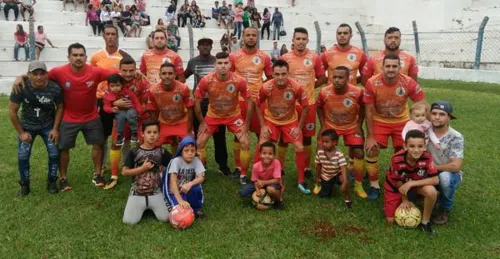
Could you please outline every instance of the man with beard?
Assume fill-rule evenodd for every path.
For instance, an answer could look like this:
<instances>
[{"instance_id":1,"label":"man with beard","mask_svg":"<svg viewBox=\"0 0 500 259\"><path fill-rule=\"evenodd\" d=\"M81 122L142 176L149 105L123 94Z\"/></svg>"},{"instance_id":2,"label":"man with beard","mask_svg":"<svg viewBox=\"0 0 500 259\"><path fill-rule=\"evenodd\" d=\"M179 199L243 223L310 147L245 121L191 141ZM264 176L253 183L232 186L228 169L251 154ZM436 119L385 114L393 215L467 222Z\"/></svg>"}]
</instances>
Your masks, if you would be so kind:
<instances>
[{"instance_id":1,"label":"man with beard","mask_svg":"<svg viewBox=\"0 0 500 259\"><path fill-rule=\"evenodd\" d=\"M400 73L409 76L416 81L418 81L418 66L415 57L409 53L404 51L399 50L401 42L401 33L399 29L395 27L390 27L385 33L384 38L385 50L382 50L375 54L370 57L367 62L362 71L362 81L363 85L366 85L367 80L373 76L382 73L383 67L382 63L384 58L387 54L394 54L399 56L400 62Z\"/></svg>"},{"instance_id":2,"label":"man with beard","mask_svg":"<svg viewBox=\"0 0 500 259\"><path fill-rule=\"evenodd\" d=\"M383 68L382 73L374 76L367 81L364 93L363 101L365 105L366 112L365 113L367 136L365 144L365 148L367 152L366 167L371 185L367 199L374 200L378 199L380 188L378 180L379 160L380 148L387 148L390 136L395 153L403 148L404 142L401 133L406 123L409 119L409 111L407 100L410 99L414 102L423 101L425 97L423 91L415 80L407 76L400 73L400 58L395 54L387 54L382 61Z\"/></svg>"},{"instance_id":3,"label":"man with beard","mask_svg":"<svg viewBox=\"0 0 500 259\"><path fill-rule=\"evenodd\" d=\"M258 95L259 91L263 84L263 74L265 74L268 80L272 78L272 66L270 57L264 52L258 49L257 44L257 36L259 32L257 28L251 27L243 29L243 48L232 54L228 57L231 63L231 71L245 79L247 83L249 95L253 103ZM248 179L240 164L240 152L241 146L237 138L234 138L235 143L233 147L235 159L236 168L231 177L236 178L239 176L241 185L244 185L248 183ZM254 113L248 126L249 130L253 132L258 136L260 132L260 127L258 119ZM247 102L244 97L240 97L240 103L241 115L244 119L247 113L253 113L253 111L247 111L251 108L247 106ZM246 160L250 159L245 157Z\"/></svg>"}]
</instances>

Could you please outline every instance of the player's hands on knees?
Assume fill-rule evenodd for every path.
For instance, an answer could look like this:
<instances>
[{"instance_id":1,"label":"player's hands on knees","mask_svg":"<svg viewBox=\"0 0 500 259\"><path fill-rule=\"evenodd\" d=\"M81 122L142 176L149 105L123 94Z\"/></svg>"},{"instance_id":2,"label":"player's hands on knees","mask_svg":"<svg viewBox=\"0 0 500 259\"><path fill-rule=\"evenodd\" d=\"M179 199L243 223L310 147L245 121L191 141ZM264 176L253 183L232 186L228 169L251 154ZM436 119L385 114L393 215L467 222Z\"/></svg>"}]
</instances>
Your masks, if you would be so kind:
<instances>
[{"instance_id":1,"label":"player's hands on knees","mask_svg":"<svg viewBox=\"0 0 500 259\"><path fill-rule=\"evenodd\" d=\"M377 151L379 150L379 146L377 142L374 137L369 137L366 139L365 148L368 151L366 152Z\"/></svg>"},{"instance_id":2,"label":"player's hands on knees","mask_svg":"<svg viewBox=\"0 0 500 259\"><path fill-rule=\"evenodd\" d=\"M192 187L191 183L185 183L187 184L183 184L180 189L180 190L182 193L186 193L187 194L190 190Z\"/></svg>"},{"instance_id":3,"label":"player's hands on knees","mask_svg":"<svg viewBox=\"0 0 500 259\"><path fill-rule=\"evenodd\" d=\"M32 137L30 133L24 132L20 134L19 137L22 142L27 144L31 142L32 141Z\"/></svg>"},{"instance_id":4,"label":"player's hands on knees","mask_svg":"<svg viewBox=\"0 0 500 259\"><path fill-rule=\"evenodd\" d=\"M297 127L295 127L291 129L290 135L295 139L297 139L302 133L302 132L301 128Z\"/></svg>"},{"instance_id":5,"label":"player's hands on knees","mask_svg":"<svg viewBox=\"0 0 500 259\"><path fill-rule=\"evenodd\" d=\"M182 208L187 209L191 207L189 203L183 200L179 202L179 204Z\"/></svg>"},{"instance_id":6,"label":"player's hands on knees","mask_svg":"<svg viewBox=\"0 0 500 259\"><path fill-rule=\"evenodd\" d=\"M54 129L52 129L49 134L49 140L54 143L57 144L58 142L59 137L59 133L58 130Z\"/></svg>"},{"instance_id":7,"label":"player's hands on knees","mask_svg":"<svg viewBox=\"0 0 500 259\"><path fill-rule=\"evenodd\" d=\"M22 92L22 91L25 87L24 81L24 77L22 74L21 76L17 76L12 86L12 92L15 92L13 93L18 94Z\"/></svg>"},{"instance_id":8,"label":"player's hands on knees","mask_svg":"<svg viewBox=\"0 0 500 259\"><path fill-rule=\"evenodd\" d=\"M403 195L407 196L407 195L409 191L413 186L413 182L411 181L404 183L399 189L399 192Z\"/></svg>"}]
</instances>

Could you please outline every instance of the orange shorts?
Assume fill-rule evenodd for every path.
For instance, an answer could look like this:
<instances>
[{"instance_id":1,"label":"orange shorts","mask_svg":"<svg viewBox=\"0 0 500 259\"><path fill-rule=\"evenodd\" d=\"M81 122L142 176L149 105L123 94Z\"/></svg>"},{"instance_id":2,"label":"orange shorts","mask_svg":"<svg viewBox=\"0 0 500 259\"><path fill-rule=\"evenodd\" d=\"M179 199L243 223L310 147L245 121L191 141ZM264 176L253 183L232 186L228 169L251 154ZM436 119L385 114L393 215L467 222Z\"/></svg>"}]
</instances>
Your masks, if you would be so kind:
<instances>
[{"instance_id":1,"label":"orange shorts","mask_svg":"<svg viewBox=\"0 0 500 259\"><path fill-rule=\"evenodd\" d=\"M260 124L259 122L255 111L253 111L251 120L249 128L249 130L255 133L259 133L260 131ZM246 117L247 109L247 105L246 101L239 101L240 108L241 112L241 117L245 119ZM266 107L262 105L261 107Z\"/></svg>"},{"instance_id":2,"label":"orange shorts","mask_svg":"<svg viewBox=\"0 0 500 259\"><path fill-rule=\"evenodd\" d=\"M307 106L309 109L305 119L304 126L302 130L303 136L307 137L311 137L315 136L316 122L316 108L315 104L311 104ZM299 118L302 111L302 107L298 105L297 104L296 108Z\"/></svg>"},{"instance_id":3,"label":"orange shorts","mask_svg":"<svg viewBox=\"0 0 500 259\"><path fill-rule=\"evenodd\" d=\"M356 147L356 146L363 147L364 145L364 137L361 135L357 134L356 130L355 128L351 129L344 130L340 130L328 127L323 129L323 130L330 129L335 130L335 131L339 137L343 136L344 144L345 146L349 146ZM319 132L318 137L318 143L321 143L321 133L323 132Z\"/></svg>"},{"instance_id":4,"label":"orange shorts","mask_svg":"<svg viewBox=\"0 0 500 259\"><path fill-rule=\"evenodd\" d=\"M392 139L392 144L393 148L402 148L404 144L402 136L402 132L406 123L407 122L397 123L386 123L377 121L373 121L373 130L374 136L379 145L383 148L388 148L388 140L390 136Z\"/></svg>"},{"instance_id":5,"label":"orange shorts","mask_svg":"<svg viewBox=\"0 0 500 259\"><path fill-rule=\"evenodd\" d=\"M188 123L188 121L173 125L170 125L163 123L160 124L160 135L158 140L156 144L159 146L166 144L175 144L177 143L183 138L187 135Z\"/></svg>"},{"instance_id":6,"label":"orange shorts","mask_svg":"<svg viewBox=\"0 0 500 259\"><path fill-rule=\"evenodd\" d=\"M284 143L303 142L303 137L304 136L300 135L296 138L293 138L290 133L292 129L298 126L298 122L296 121L293 122L288 124L282 125L277 125L270 121L266 120L265 123L270 129L272 134L268 137L276 143L279 139L280 135L281 135L284 142ZM260 141L266 141L269 139L264 138L261 133L260 137Z\"/></svg>"},{"instance_id":7,"label":"orange shorts","mask_svg":"<svg viewBox=\"0 0 500 259\"><path fill-rule=\"evenodd\" d=\"M222 125L226 126L229 131L233 133L237 133L245 126L245 122L240 114L236 116L228 118L214 118L207 116L204 119L207 126L207 131L205 131L209 134L213 134L218 131L219 126Z\"/></svg>"}]
</instances>

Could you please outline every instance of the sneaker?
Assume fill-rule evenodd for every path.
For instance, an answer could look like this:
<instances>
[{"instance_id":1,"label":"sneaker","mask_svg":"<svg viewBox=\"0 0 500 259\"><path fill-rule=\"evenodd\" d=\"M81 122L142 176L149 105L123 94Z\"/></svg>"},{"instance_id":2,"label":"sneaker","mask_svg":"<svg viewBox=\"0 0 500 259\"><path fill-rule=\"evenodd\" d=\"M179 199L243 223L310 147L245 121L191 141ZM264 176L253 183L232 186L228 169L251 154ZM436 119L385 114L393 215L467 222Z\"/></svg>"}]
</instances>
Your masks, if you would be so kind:
<instances>
[{"instance_id":1,"label":"sneaker","mask_svg":"<svg viewBox=\"0 0 500 259\"><path fill-rule=\"evenodd\" d=\"M200 220L205 218L205 213L201 210L197 210L199 211L195 212L195 218L200 219Z\"/></svg>"},{"instance_id":2,"label":"sneaker","mask_svg":"<svg viewBox=\"0 0 500 259\"><path fill-rule=\"evenodd\" d=\"M380 189L378 188L370 187L370 189L368 195L368 199L371 200L377 200L378 198L380 193Z\"/></svg>"},{"instance_id":3,"label":"sneaker","mask_svg":"<svg viewBox=\"0 0 500 259\"><path fill-rule=\"evenodd\" d=\"M47 189L50 194L55 194L59 192L59 188L57 186L56 180L51 180L53 181L48 180L50 181L47 181Z\"/></svg>"},{"instance_id":4,"label":"sneaker","mask_svg":"<svg viewBox=\"0 0 500 259\"><path fill-rule=\"evenodd\" d=\"M22 197L28 195L30 192L30 183L28 182L24 183L20 181L19 182L19 186L20 184L21 188L18 192L17 195L18 197Z\"/></svg>"},{"instance_id":5,"label":"sneaker","mask_svg":"<svg viewBox=\"0 0 500 259\"><path fill-rule=\"evenodd\" d=\"M96 187L104 187L104 186L106 182L102 174L94 174L94 178L92 180L92 184L93 182Z\"/></svg>"},{"instance_id":6,"label":"sneaker","mask_svg":"<svg viewBox=\"0 0 500 259\"><path fill-rule=\"evenodd\" d=\"M304 176L309 179L312 179L313 178L313 174L311 169L307 168L309 169L305 169L304 172Z\"/></svg>"},{"instance_id":7,"label":"sneaker","mask_svg":"<svg viewBox=\"0 0 500 259\"><path fill-rule=\"evenodd\" d=\"M274 202L273 207L276 210L284 210L284 202L282 201L276 201L278 202Z\"/></svg>"},{"instance_id":8,"label":"sneaker","mask_svg":"<svg viewBox=\"0 0 500 259\"><path fill-rule=\"evenodd\" d=\"M314 186L313 193L314 195L318 195L320 193L321 189L321 185L319 184L315 184Z\"/></svg>"},{"instance_id":9,"label":"sneaker","mask_svg":"<svg viewBox=\"0 0 500 259\"><path fill-rule=\"evenodd\" d=\"M65 179L60 179L59 184L59 189L64 192L71 190L72 188L69 184L68 180L64 178Z\"/></svg>"},{"instance_id":10,"label":"sneaker","mask_svg":"<svg viewBox=\"0 0 500 259\"><path fill-rule=\"evenodd\" d=\"M230 176L231 174L231 172L229 168L228 167L222 168L221 168L217 171L224 176Z\"/></svg>"},{"instance_id":11,"label":"sneaker","mask_svg":"<svg viewBox=\"0 0 500 259\"><path fill-rule=\"evenodd\" d=\"M352 206L353 202L349 200L350 201L345 201L345 205L347 209L352 209Z\"/></svg>"},{"instance_id":12,"label":"sneaker","mask_svg":"<svg viewBox=\"0 0 500 259\"><path fill-rule=\"evenodd\" d=\"M431 222L426 223L428 224L422 224L421 222L420 227L420 228L430 236L432 237L433 236L437 234L437 231L433 229L432 230Z\"/></svg>"},{"instance_id":13,"label":"sneaker","mask_svg":"<svg viewBox=\"0 0 500 259\"><path fill-rule=\"evenodd\" d=\"M246 176L240 176L239 182L240 180L240 185L247 185L248 183L248 177Z\"/></svg>"},{"instance_id":14,"label":"sneaker","mask_svg":"<svg viewBox=\"0 0 500 259\"><path fill-rule=\"evenodd\" d=\"M105 190L113 189L118 183L118 178L113 178L109 179L109 180L104 187Z\"/></svg>"},{"instance_id":15,"label":"sneaker","mask_svg":"<svg viewBox=\"0 0 500 259\"><path fill-rule=\"evenodd\" d=\"M118 135L117 138L116 142L115 140L115 145L118 146L123 146L124 144L124 138L120 135Z\"/></svg>"},{"instance_id":16,"label":"sneaker","mask_svg":"<svg viewBox=\"0 0 500 259\"><path fill-rule=\"evenodd\" d=\"M354 191L356 195L357 196L361 198L366 199L368 196L364 190L362 184L363 183L357 182L355 180L354 185Z\"/></svg>"},{"instance_id":17,"label":"sneaker","mask_svg":"<svg viewBox=\"0 0 500 259\"><path fill-rule=\"evenodd\" d=\"M230 176L231 179L238 179L241 173L241 169L239 168L235 168L235 169Z\"/></svg>"},{"instance_id":18,"label":"sneaker","mask_svg":"<svg viewBox=\"0 0 500 259\"><path fill-rule=\"evenodd\" d=\"M131 144L135 144L139 142L138 141L137 134L132 134L130 140Z\"/></svg>"},{"instance_id":19,"label":"sneaker","mask_svg":"<svg viewBox=\"0 0 500 259\"><path fill-rule=\"evenodd\" d=\"M437 215L433 218L432 222L437 225L442 225L447 223L449 219L449 211L442 210L437 213Z\"/></svg>"},{"instance_id":20,"label":"sneaker","mask_svg":"<svg viewBox=\"0 0 500 259\"><path fill-rule=\"evenodd\" d=\"M306 183L304 182L300 183L299 182L297 186L302 193L307 195L311 194L311 192L307 187Z\"/></svg>"}]
</instances>

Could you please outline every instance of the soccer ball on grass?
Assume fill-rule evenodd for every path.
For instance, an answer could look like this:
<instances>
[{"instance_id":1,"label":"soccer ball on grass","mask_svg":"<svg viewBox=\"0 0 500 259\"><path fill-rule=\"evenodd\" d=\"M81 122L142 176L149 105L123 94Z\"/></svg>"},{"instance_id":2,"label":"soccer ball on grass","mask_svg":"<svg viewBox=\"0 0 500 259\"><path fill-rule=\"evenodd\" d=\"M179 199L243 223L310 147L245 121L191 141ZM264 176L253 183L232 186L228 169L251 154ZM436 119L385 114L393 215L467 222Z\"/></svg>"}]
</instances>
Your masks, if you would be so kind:
<instances>
[{"instance_id":1,"label":"soccer ball on grass","mask_svg":"<svg viewBox=\"0 0 500 259\"><path fill-rule=\"evenodd\" d=\"M411 206L408 210L401 208L403 207L398 207L395 212L395 220L398 225L407 228L414 228L418 227L421 221L421 214L420 210L416 207L415 206Z\"/></svg>"}]
</instances>

